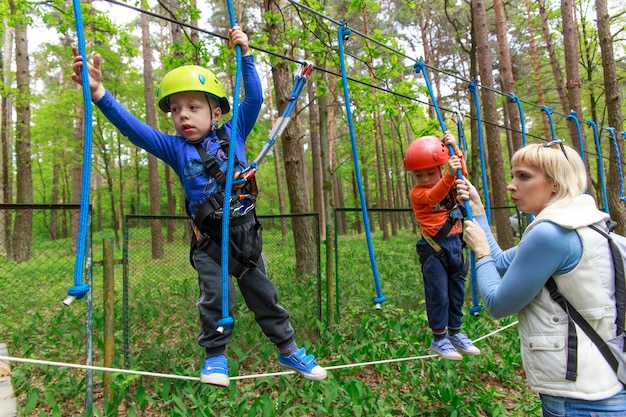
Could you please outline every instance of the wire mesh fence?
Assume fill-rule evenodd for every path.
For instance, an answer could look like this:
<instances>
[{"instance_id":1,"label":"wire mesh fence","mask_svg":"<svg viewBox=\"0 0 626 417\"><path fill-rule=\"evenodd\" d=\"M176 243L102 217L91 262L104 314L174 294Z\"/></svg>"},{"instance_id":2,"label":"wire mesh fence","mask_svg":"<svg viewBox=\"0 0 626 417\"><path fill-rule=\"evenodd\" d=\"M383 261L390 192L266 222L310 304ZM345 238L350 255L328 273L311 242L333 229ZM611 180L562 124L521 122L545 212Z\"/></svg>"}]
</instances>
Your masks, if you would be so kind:
<instances>
[{"instance_id":1,"label":"wire mesh fence","mask_svg":"<svg viewBox=\"0 0 626 417\"><path fill-rule=\"evenodd\" d=\"M200 328L198 314L195 304L199 294L197 275L190 263L189 256L190 246L189 219L182 216L127 216L125 224L123 299L125 365L144 367L166 362L157 359L163 354L197 361L198 352L180 351L195 345L195 340ZM263 251L267 264L268 275L277 288L280 304L290 312L292 323L298 334L308 336L315 335L321 313L321 280L319 223L317 213L297 216L259 216L263 229ZM297 277L296 268L295 245L304 244L301 238L293 233L292 221L304 221L313 232L315 257L314 270L309 274ZM235 327L233 339L264 338L240 296L234 312ZM154 237L162 241L163 253L155 255ZM146 358L155 358L154 364L145 363ZM155 223L159 224L158 232L155 236L153 227ZM146 349L154 349L153 354L146 354Z\"/></svg>"}]
</instances>

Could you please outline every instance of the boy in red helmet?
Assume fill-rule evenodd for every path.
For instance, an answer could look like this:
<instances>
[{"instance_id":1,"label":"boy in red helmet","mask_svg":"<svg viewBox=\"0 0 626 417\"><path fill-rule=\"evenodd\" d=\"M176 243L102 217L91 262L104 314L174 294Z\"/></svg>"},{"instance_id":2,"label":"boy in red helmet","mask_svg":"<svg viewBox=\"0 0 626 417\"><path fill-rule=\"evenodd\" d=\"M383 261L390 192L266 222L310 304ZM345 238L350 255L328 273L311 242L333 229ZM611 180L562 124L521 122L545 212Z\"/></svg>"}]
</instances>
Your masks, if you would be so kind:
<instances>
[{"instance_id":1,"label":"boy in red helmet","mask_svg":"<svg viewBox=\"0 0 626 417\"><path fill-rule=\"evenodd\" d=\"M460 352L472 356L480 354L480 350L474 346L468 337L460 331L462 323L462 309L465 293L465 276L467 272L467 264L463 258L462 224L463 214L456 202L454 184L458 169L466 176L466 171L463 156L456 144L455 137L447 131L442 138L431 136L421 137L411 143L406 152L404 160L405 171L412 171L415 185L409 193L414 213L420 229L421 237L416 244L416 250L420 258L429 326L434 334L430 348L444 359L461 360ZM451 145L455 154L451 157L447 147Z\"/></svg>"}]
</instances>

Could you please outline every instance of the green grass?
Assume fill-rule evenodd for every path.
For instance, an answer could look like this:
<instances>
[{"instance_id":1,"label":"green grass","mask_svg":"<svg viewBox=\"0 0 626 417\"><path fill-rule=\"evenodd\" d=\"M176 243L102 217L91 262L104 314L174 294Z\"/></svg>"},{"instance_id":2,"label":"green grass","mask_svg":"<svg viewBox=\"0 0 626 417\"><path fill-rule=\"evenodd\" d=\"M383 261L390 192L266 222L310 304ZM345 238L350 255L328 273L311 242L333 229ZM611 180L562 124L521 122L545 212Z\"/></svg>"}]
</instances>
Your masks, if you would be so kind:
<instances>
[{"instance_id":1,"label":"green grass","mask_svg":"<svg viewBox=\"0 0 626 417\"><path fill-rule=\"evenodd\" d=\"M269 272L278 289L281 304L290 311L298 343L314 353L321 364L332 367L326 380L314 383L292 375L242 379L232 382L229 388L221 389L190 381L121 374L113 374L112 401L102 399L102 373L94 372L94 415L101 416L527 416L540 415L539 399L525 388L516 327L512 327L479 343L483 355L454 362L431 357L351 367L347 365L429 355L430 332L427 323L419 265L414 252L414 236L403 230L386 242L375 232L373 242L382 291L388 300L376 311L371 303L376 294L364 235L341 236L338 245L338 322L328 327L325 292L322 296L322 320L318 319L317 277L294 278L293 245L291 238L283 239L277 229L265 228L264 239ZM128 294L130 368L144 371L197 376L204 353L195 341L199 326L195 304L198 292L197 278L188 263L188 247L180 235L166 247L164 259L151 260L147 228L130 232ZM73 363L85 363L86 336L84 299L64 308L60 302L71 283L74 258L61 255L43 268L36 262L12 266L0 285L6 295L0 307L0 342L6 343L12 356ZM12 381L19 403L18 416L84 416L86 371L69 368L12 363ZM231 377L279 372L275 349L264 336L240 297L235 312L235 337L228 347ZM102 267L96 266L92 277L94 364L102 364L104 323L102 293ZM115 266L115 367L124 367L124 320L122 266ZM464 331L474 339L514 321L515 317L496 321L483 311L479 317L469 317L469 281ZM100 262L104 233L94 236L94 261ZM48 241L39 241L36 250L55 251ZM114 258L122 257L118 249Z\"/></svg>"}]
</instances>

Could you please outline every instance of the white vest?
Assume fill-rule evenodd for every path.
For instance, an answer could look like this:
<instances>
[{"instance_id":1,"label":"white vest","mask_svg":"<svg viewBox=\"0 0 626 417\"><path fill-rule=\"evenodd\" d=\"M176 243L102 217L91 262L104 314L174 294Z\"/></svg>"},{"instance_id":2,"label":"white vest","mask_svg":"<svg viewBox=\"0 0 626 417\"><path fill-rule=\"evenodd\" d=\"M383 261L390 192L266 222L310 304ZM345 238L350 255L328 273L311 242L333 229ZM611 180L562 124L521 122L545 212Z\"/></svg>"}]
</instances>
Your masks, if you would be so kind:
<instances>
[{"instance_id":1,"label":"white vest","mask_svg":"<svg viewBox=\"0 0 626 417\"><path fill-rule=\"evenodd\" d=\"M536 392L547 395L588 400L599 400L609 398L624 389L615 373L583 330L576 326L578 339L577 356L577 381L566 381L568 320L566 312L551 298L545 286L535 299L518 313L522 357L528 385ZM560 291L601 336L605 340L615 336L615 323L614 274L607 239L587 226L593 224L603 227L608 215L598 210L592 197L582 194L566 205L553 204L545 208L528 227L527 232L539 222L549 221L571 230L576 230L582 242L583 250L582 257L574 269L567 274L553 275Z\"/></svg>"}]
</instances>

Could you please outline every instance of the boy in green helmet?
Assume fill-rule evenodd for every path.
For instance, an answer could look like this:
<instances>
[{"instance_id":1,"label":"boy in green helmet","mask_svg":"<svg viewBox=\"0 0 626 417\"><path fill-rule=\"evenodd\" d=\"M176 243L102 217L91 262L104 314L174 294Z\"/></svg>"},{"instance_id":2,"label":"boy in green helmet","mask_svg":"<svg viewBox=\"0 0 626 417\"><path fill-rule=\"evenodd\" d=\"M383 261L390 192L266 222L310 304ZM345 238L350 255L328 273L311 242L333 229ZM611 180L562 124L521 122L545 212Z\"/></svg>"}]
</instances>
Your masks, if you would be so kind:
<instances>
[{"instance_id":1,"label":"boy in green helmet","mask_svg":"<svg viewBox=\"0 0 626 417\"><path fill-rule=\"evenodd\" d=\"M229 121L218 129L218 121L231 110L224 86L210 70L200 66L183 66L166 73L157 91L159 108L165 112L170 112L177 135L165 134L142 122L120 105L101 83L101 56L95 55L92 65L88 64L89 82L93 102L114 125L133 143L159 158L172 167L177 174L185 190L194 238L191 247L191 261L198 274L200 293L197 303L201 324L198 342L206 351L200 378L202 382L218 386L229 386L229 381L226 345L232 338L232 326L222 329L217 325L222 316L221 306L222 286L221 252L224 187L227 169L230 132L236 128L235 170L236 176L245 169L245 142L257 119L263 100L261 83L249 50L248 37L238 26L227 31L231 46L240 45L242 54L242 76L245 95L240 104L236 127ZM278 304L278 298L274 284L269 280L262 251L261 225L255 211L255 191L253 184L237 182L231 195L235 196L230 212L229 273L235 277L241 293L263 331L279 350L279 365L297 372L311 380L323 380L327 373L303 347L299 349L293 337L294 333L288 312ZM81 84L82 58L73 47L72 79ZM228 281L228 308L231 318L236 297L233 281Z\"/></svg>"}]
</instances>

